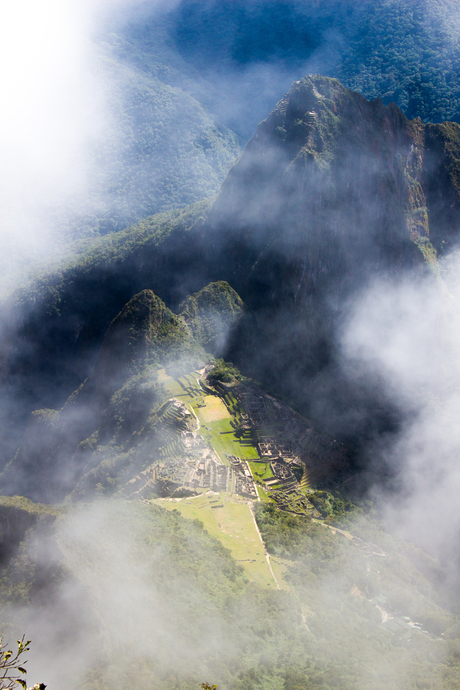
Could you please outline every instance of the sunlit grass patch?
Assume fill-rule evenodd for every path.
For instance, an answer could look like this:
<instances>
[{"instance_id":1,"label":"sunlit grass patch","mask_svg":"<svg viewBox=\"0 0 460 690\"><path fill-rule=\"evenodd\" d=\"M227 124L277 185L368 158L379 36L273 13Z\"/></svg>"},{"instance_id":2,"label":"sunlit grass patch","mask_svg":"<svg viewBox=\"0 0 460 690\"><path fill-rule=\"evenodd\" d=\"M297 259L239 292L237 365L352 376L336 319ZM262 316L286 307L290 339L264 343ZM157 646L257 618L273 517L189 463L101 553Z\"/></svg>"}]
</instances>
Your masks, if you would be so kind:
<instances>
[{"instance_id":1,"label":"sunlit grass patch","mask_svg":"<svg viewBox=\"0 0 460 690\"><path fill-rule=\"evenodd\" d=\"M161 505L170 510L176 509L186 518L200 520L211 535L217 537L225 547L229 549L233 557L243 568L248 578L259 585L275 589L276 585L270 572L265 557L265 550L256 530L247 501L222 492L218 495L210 495L204 494L198 499L184 499L180 501L160 501ZM277 568L277 574L281 573L281 569ZM279 584L283 586L282 579Z\"/></svg>"},{"instance_id":2,"label":"sunlit grass patch","mask_svg":"<svg viewBox=\"0 0 460 690\"><path fill-rule=\"evenodd\" d=\"M206 426L201 428L200 432L207 442L213 446L223 461L227 453L234 455L243 459L253 460L258 458L257 450L249 443L240 441L236 436L230 422L232 417L212 422Z\"/></svg>"},{"instance_id":3,"label":"sunlit grass patch","mask_svg":"<svg viewBox=\"0 0 460 690\"><path fill-rule=\"evenodd\" d=\"M274 475L269 462L249 462L250 469L255 479L261 479L259 480L269 479L273 477Z\"/></svg>"},{"instance_id":4,"label":"sunlit grass patch","mask_svg":"<svg viewBox=\"0 0 460 690\"><path fill-rule=\"evenodd\" d=\"M197 414L203 424L208 424L212 422L231 418L231 416L222 400L215 396L210 395L204 397L205 406L198 408Z\"/></svg>"}]
</instances>

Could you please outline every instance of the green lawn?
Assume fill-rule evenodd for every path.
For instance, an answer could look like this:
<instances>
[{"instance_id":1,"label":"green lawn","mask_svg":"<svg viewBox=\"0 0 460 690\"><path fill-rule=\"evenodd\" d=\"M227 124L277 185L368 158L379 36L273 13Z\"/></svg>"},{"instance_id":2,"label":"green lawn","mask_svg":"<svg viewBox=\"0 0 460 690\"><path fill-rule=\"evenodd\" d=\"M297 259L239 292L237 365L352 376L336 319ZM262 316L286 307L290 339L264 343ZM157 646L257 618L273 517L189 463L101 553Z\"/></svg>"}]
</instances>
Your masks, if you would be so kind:
<instances>
[{"instance_id":1,"label":"green lawn","mask_svg":"<svg viewBox=\"0 0 460 690\"><path fill-rule=\"evenodd\" d=\"M249 466L253 475L255 479L261 479L259 480L269 479L274 476L269 462L249 462Z\"/></svg>"},{"instance_id":2,"label":"green lawn","mask_svg":"<svg viewBox=\"0 0 460 690\"><path fill-rule=\"evenodd\" d=\"M253 460L259 457L256 449L252 445L240 441L235 435L234 430L230 423L229 418L209 423L204 427L202 426L200 432L205 440L211 444L224 462L227 453L249 460Z\"/></svg>"},{"instance_id":3,"label":"green lawn","mask_svg":"<svg viewBox=\"0 0 460 690\"><path fill-rule=\"evenodd\" d=\"M226 493L221 493L217 495L210 495L204 494L198 498L184 499L180 501L171 501L157 498L154 502L169 510L177 510L186 518L200 520L208 532L219 539L224 546L229 549L233 557L243 568L248 578L253 582L266 587L277 588L265 559L265 550L257 532L246 500ZM281 587L287 587L282 579L282 569L278 566L275 571Z\"/></svg>"}]
</instances>

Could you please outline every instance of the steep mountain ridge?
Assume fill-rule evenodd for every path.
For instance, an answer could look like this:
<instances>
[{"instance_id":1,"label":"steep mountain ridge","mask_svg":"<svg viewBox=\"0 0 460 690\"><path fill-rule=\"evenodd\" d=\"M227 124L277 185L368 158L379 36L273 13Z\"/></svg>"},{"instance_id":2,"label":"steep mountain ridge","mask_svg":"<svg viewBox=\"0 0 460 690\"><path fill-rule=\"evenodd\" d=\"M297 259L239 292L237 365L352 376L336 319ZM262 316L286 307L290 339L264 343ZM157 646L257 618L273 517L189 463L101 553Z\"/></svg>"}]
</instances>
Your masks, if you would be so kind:
<instances>
[{"instance_id":1,"label":"steep mountain ridge","mask_svg":"<svg viewBox=\"0 0 460 690\"><path fill-rule=\"evenodd\" d=\"M4 494L20 493L36 500L61 500L81 485L91 491L102 477L114 480L112 488L119 487L120 473L129 478L144 466L147 458L154 460L162 441L166 418L164 404L169 397L158 381L158 370L163 367L187 371L220 353L223 326L229 335L241 316L244 306L241 300L228 284L222 282L208 286L185 301L182 310L186 317L174 314L152 290L145 289L130 299L107 329L95 364L87 379L73 392L60 410L42 409L33 412L26 428L21 446L0 477ZM103 489L110 491L110 482L106 482ZM104 462L111 470L104 473Z\"/></svg>"},{"instance_id":2,"label":"steep mountain ridge","mask_svg":"<svg viewBox=\"0 0 460 690\"><path fill-rule=\"evenodd\" d=\"M449 251L458 240L458 218L460 199L457 178L460 162L460 126L453 123L423 125L420 119L409 121L395 105L384 106L380 100L369 102L331 78L310 76L298 81L259 128L227 178L207 220L207 231L215 251L209 251L209 264L219 267L218 275L231 283L251 310L246 321L241 322L239 338L231 345L231 358L252 375L306 405L309 415L324 414L314 407L320 399L321 376L328 371L335 380L330 413L331 432L343 414L343 426L349 425L346 410L352 400L366 419L365 408L371 406L367 391L354 389L337 367L337 330L345 318L350 298L379 276L401 276L408 271L429 271L438 276L437 254ZM375 407L385 409L383 399ZM388 417L382 424L393 424Z\"/></svg>"},{"instance_id":3,"label":"steep mountain ridge","mask_svg":"<svg viewBox=\"0 0 460 690\"><path fill-rule=\"evenodd\" d=\"M407 271L432 272L435 290L439 276L437 253L445 254L456 244L459 205L460 127L455 124L425 125L419 120L409 121L396 106L367 101L330 78L309 76L297 82L263 123L230 173L209 214L206 203L166 216L154 217L100 241L71 266L14 295L5 325L13 346L5 354L5 391L26 417L35 406L58 409L89 372L106 329L126 303L141 290L153 290L176 312L185 297L212 282L227 281L249 307L218 352L236 362L244 371L289 400L333 435L354 441L363 434L395 429L399 413L382 393L378 383L350 380L341 368L336 336L347 313L348 300L377 276L402 275ZM200 298L195 297L182 306L186 321L193 311L195 334L206 341L208 325L200 312ZM231 314L237 302L218 303ZM210 303L220 289L202 293Z\"/></svg>"},{"instance_id":4,"label":"steep mountain ridge","mask_svg":"<svg viewBox=\"0 0 460 690\"><path fill-rule=\"evenodd\" d=\"M104 385L109 381L113 393L126 378L129 371L133 373L156 361L167 357L171 359L179 358L186 348L189 337L185 323L166 308L165 303L150 290L144 290L132 298L123 308L119 315L111 322L103 341L93 375L97 386Z\"/></svg>"}]
</instances>

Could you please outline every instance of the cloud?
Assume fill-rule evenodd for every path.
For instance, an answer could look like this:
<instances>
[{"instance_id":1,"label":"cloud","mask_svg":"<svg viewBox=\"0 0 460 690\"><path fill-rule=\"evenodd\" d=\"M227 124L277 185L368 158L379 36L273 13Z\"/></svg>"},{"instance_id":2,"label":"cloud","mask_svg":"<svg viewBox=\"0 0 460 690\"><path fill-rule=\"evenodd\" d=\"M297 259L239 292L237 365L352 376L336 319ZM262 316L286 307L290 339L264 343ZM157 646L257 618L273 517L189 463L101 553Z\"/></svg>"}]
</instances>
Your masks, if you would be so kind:
<instances>
[{"instance_id":1,"label":"cloud","mask_svg":"<svg viewBox=\"0 0 460 690\"><path fill-rule=\"evenodd\" d=\"M90 2L45 0L39 4L29 1L10 3L3 9L0 27L0 50L3 103L0 115L0 209L2 219L0 235L1 263L2 273L30 258L43 256L63 239L49 224L50 210L66 202L71 194L82 190L86 184L88 147L104 128L104 89L92 68L94 49L89 40L96 19Z\"/></svg>"},{"instance_id":2,"label":"cloud","mask_svg":"<svg viewBox=\"0 0 460 690\"><path fill-rule=\"evenodd\" d=\"M460 397L460 293L458 277L460 273L460 255L455 253L441 263L443 276L412 274L397 278L379 279L373 282L354 303L342 339L343 365L348 372L356 368L366 372L372 381L377 374L388 396L399 408L400 430L377 440L367 449L369 467L380 476L385 468L390 471L391 480L385 488L376 483L372 490L390 525L438 557L454 571L458 550L457 542L460 529L460 509L457 501L460 488L460 434L458 420Z\"/></svg>"}]
</instances>

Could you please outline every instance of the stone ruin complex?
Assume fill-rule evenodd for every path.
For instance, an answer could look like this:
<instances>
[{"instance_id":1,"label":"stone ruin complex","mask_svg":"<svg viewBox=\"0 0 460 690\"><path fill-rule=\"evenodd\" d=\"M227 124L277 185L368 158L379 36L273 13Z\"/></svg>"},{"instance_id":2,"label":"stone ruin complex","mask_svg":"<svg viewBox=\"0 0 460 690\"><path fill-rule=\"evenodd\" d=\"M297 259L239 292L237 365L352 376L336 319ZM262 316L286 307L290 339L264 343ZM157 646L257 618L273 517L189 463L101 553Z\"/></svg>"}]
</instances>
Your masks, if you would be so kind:
<instances>
[{"instance_id":1,"label":"stone ruin complex","mask_svg":"<svg viewBox=\"0 0 460 690\"><path fill-rule=\"evenodd\" d=\"M240 458L230 454L227 454L227 458L230 464L233 474L234 483L233 486L233 492L246 497L258 500L257 489L251 472L246 462L242 461Z\"/></svg>"},{"instance_id":2,"label":"stone ruin complex","mask_svg":"<svg viewBox=\"0 0 460 690\"><path fill-rule=\"evenodd\" d=\"M291 468L297 466L303 468L304 484L318 487L327 483L332 486L341 484L348 476L347 469L349 465L344 446L337 441L315 431L309 422L286 405L253 386L240 385L232 387L232 393L240 404L243 429L252 432L257 444L257 449L261 458L270 462L274 475L287 485L296 481Z\"/></svg>"},{"instance_id":3,"label":"stone ruin complex","mask_svg":"<svg viewBox=\"0 0 460 690\"><path fill-rule=\"evenodd\" d=\"M315 512L304 492L312 487L332 489L340 485L351 475L345 450L342 444L314 430L308 421L289 407L254 386L240 384L227 386L219 381L212 390L200 380L201 390L206 393L218 394L223 400L232 416L232 426L241 430L243 441L255 446L262 462L269 462L274 477L264 479L266 490L279 506L297 512ZM225 491L258 500L257 489L248 464L235 455L227 454L228 466L197 432L198 420L180 400L172 398L163 419L174 435L175 442L158 460L128 483L125 490L129 494L147 498L152 495L168 495L186 492L193 494L204 490Z\"/></svg>"}]
</instances>

